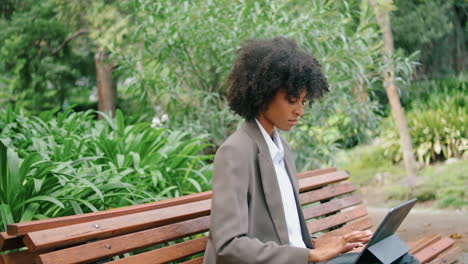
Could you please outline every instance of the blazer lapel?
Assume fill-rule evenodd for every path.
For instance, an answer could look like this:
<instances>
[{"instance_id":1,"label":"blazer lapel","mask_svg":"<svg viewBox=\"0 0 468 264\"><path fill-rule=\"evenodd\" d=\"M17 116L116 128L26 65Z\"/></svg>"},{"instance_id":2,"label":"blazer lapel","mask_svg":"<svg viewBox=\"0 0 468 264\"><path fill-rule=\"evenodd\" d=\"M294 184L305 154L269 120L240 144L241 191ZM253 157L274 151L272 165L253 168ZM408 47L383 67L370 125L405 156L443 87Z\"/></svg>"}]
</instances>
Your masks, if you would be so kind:
<instances>
[{"instance_id":1,"label":"blazer lapel","mask_svg":"<svg viewBox=\"0 0 468 264\"><path fill-rule=\"evenodd\" d=\"M277 232L282 244L289 245L289 236L287 232L287 226L282 202L281 195L273 164L270 157L266 157L261 153L258 154L259 161L260 173L262 181L262 185L269 211Z\"/></svg>"},{"instance_id":2,"label":"blazer lapel","mask_svg":"<svg viewBox=\"0 0 468 264\"><path fill-rule=\"evenodd\" d=\"M301 231L304 243L309 248L313 248L310 238L310 234L307 227L301 206L299 202L299 196L298 198L299 189L297 179L297 175L295 166L294 162L291 158L292 154L289 149L284 145L286 145L283 140L283 147L285 151L285 165L286 169L294 190L293 190L295 198L296 206L298 211L300 226L301 224Z\"/></svg>"},{"instance_id":3,"label":"blazer lapel","mask_svg":"<svg viewBox=\"0 0 468 264\"><path fill-rule=\"evenodd\" d=\"M259 150L258 157L258 162L260 171L260 175L265 198L272 221L274 224L278 237L283 245L289 245L289 236L287 230L287 226L279 187L276 174L269 150L264 138L255 121L248 121L244 123L244 129L257 144Z\"/></svg>"}]
</instances>

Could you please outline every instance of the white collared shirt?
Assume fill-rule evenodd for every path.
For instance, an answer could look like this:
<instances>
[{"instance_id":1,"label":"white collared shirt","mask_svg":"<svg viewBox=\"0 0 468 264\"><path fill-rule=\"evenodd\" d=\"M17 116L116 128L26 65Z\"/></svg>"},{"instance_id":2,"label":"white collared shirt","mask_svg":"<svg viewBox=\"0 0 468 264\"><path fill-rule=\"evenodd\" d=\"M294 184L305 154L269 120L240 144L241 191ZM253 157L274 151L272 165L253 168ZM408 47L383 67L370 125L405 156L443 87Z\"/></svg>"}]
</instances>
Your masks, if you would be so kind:
<instances>
[{"instance_id":1,"label":"white collared shirt","mask_svg":"<svg viewBox=\"0 0 468 264\"><path fill-rule=\"evenodd\" d=\"M303 240L300 226L299 217L292 185L285 166L284 159L284 150L279 135L276 130L276 128L273 129L273 139L268 134L258 120L255 119L263 135L268 147L274 166L279 186L284 210L288 233L290 244L292 246L306 248L306 246Z\"/></svg>"}]
</instances>

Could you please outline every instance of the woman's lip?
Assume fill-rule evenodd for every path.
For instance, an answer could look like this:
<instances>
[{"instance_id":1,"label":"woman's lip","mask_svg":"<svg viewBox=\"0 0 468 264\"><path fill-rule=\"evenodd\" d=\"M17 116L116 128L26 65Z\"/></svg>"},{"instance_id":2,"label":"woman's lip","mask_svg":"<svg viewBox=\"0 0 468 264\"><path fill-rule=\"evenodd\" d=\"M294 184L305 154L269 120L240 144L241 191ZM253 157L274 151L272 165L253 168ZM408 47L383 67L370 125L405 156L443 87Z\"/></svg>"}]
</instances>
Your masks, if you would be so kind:
<instances>
[{"instance_id":1,"label":"woman's lip","mask_svg":"<svg viewBox=\"0 0 468 264\"><path fill-rule=\"evenodd\" d=\"M294 125L297 123L297 120L287 120Z\"/></svg>"}]
</instances>

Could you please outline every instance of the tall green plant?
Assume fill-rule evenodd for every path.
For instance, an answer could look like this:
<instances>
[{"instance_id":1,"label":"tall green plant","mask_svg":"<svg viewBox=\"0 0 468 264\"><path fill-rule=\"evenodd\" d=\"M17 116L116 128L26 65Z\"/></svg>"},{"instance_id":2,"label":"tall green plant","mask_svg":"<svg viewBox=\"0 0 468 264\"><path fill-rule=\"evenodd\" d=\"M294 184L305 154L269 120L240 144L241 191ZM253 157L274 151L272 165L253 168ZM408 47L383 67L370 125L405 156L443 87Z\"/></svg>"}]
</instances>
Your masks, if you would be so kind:
<instances>
[{"instance_id":1,"label":"tall green plant","mask_svg":"<svg viewBox=\"0 0 468 264\"><path fill-rule=\"evenodd\" d=\"M101 121L94 120L94 113L90 111L80 113L51 111L42 113L40 117L27 115L20 111L10 108L0 113L0 159L1 225L5 226L7 223L82 213L147 202L207 190L211 175L211 165L206 162L211 156L198 154L207 146L204 138L190 138L183 132L151 127L149 123L126 125L123 114L118 110L115 119L106 118Z\"/></svg>"},{"instance_id":2,"label":"tall green plant","mask_svg":"<svg viewBox=\"0 0 468 264\"><path fill-rule=\"evenodd\" d=\"M457 96L449 97L438 95L431 97L426 106L434 107L430 109L423 108L415 109L408 113L408 122L416 156L421 163L428 164L435 161L444 160L451 158L466 158L468 147L468 129L465 127L468 122L468 112L465 103L467 99L466 95L462 92ZM402 159L395 127L391 121L387 121L386 125L382 133L384 141L385 155L396 162Z\"/></svg>"}]
</instances>

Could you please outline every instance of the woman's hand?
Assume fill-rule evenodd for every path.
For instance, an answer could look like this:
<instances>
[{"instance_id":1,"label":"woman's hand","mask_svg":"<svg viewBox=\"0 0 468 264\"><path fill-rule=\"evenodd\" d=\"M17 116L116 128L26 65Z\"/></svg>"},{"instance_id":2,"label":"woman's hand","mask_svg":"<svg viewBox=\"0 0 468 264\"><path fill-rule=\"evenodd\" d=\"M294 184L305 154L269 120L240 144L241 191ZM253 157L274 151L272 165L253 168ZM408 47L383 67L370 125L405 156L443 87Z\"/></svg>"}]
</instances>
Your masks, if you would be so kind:
<instances>
[{"instance_id":1,"label":"woman's hand","mask_svg":"<svg viewBox=\"0 0 468 264\"><path fill-rule=\"evenodd\" d=\"M334 236L324 237L313 240L314 249L310 250L309 255L309 262L320 262L332 259L339 255L339 254L347 252L355 248L363 246L363 244L369 241L372 235L372 231L354 231L341 236Z\"/></svg>"},{"instance_id":2,"label":"woman's hand","mask_svg":"<svg viewBox=\"0 0 468 264\"><path fill-rule=\"evenodd\" d=\"M345 239L349 242L354 242L367 243L371 238L373 234L372 231L368 230L364 231L353 231L343 236L347 237Z\"/></svg>"}]
</instances>

